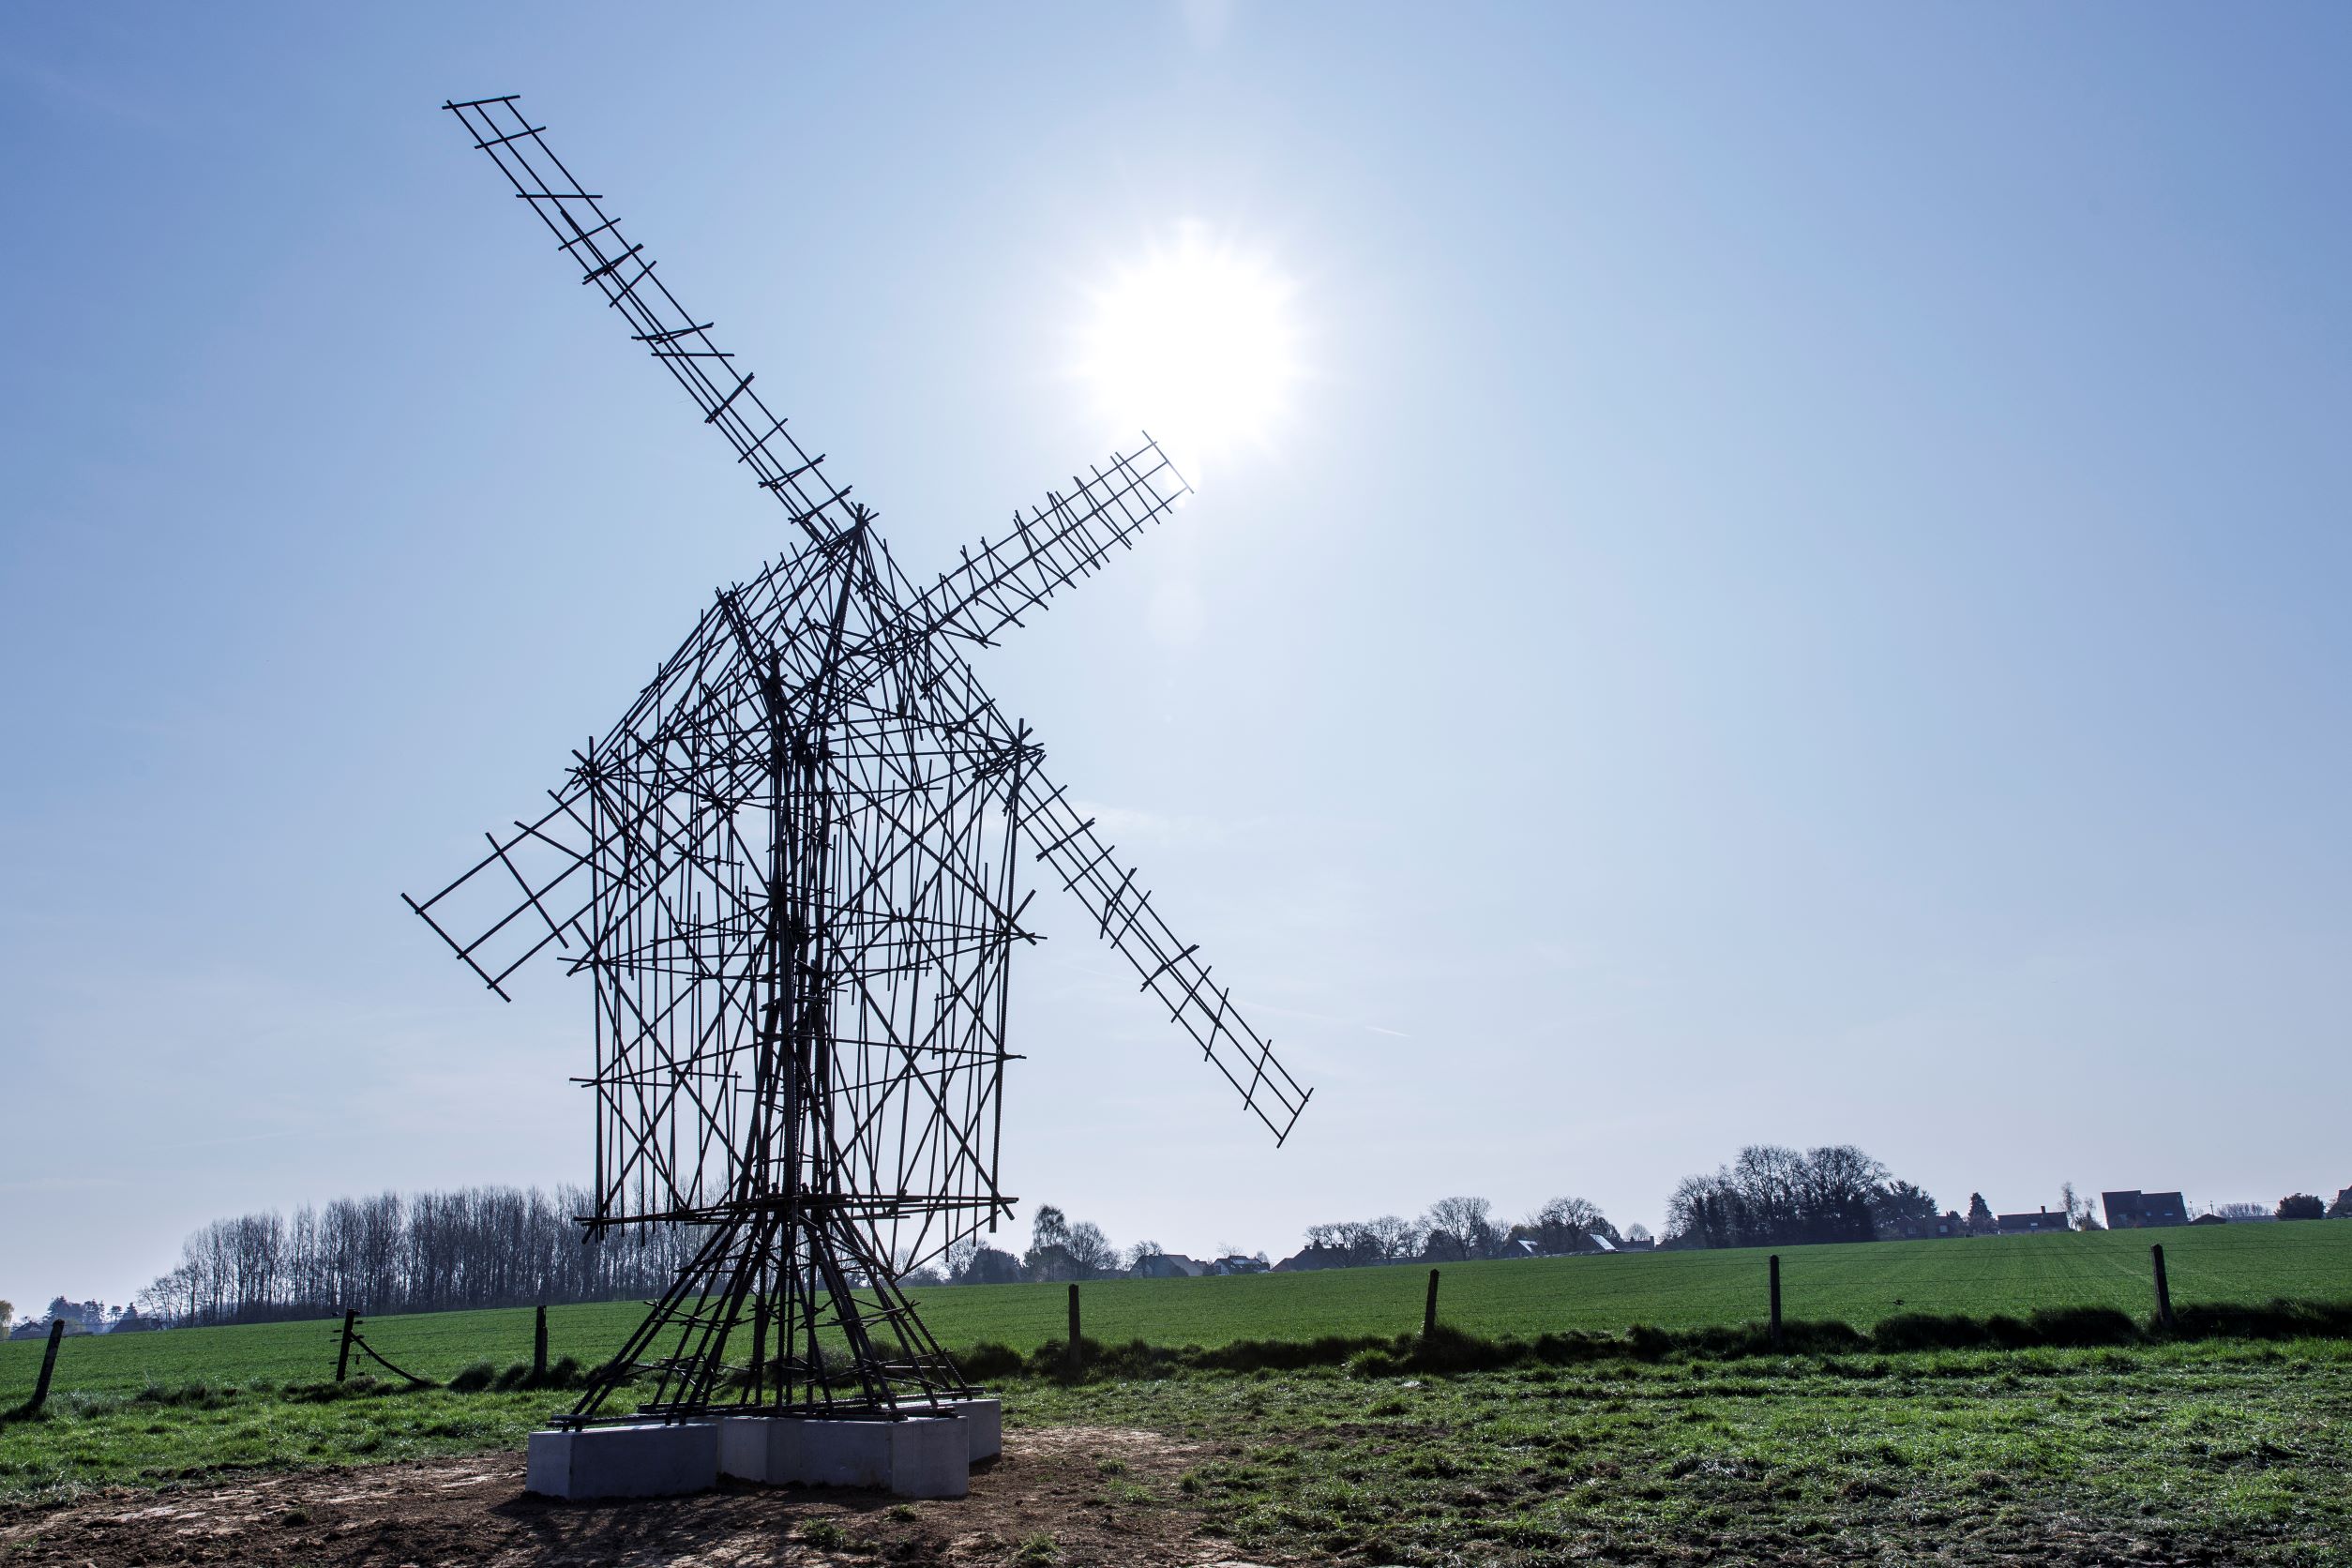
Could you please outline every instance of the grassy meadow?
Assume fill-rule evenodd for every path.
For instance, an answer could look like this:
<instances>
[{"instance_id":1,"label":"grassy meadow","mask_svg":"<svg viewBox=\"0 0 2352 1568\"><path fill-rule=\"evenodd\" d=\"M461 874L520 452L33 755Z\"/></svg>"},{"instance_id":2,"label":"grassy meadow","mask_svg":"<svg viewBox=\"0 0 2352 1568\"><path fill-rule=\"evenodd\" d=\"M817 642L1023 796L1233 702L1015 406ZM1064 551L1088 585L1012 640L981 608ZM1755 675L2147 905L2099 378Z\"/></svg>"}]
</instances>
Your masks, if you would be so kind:
<instances>
[{"instance_id":1,"label":"grassy meadow","mask_svg":"<svg viewBox=\"0 0 2352 1568\"><path fill-rule=\"evenodd\" d=\"M1176 1498L1253 1561L1324 1556L1364 1562L1534 1568L1569 1562L2345 1563L2352 1560L2352 1344L2305 1341L2284 1346L2207 1343L2131 1349L1611 1364L1366 1382L1332 1371L1021 1388L1006 1408L1016 1423L1081 1421L1153 1427L1203 1446ZM1106 1460L1105 1492L1115 1495L1125 1482Z\"/></svg>"},{"instance_id":2,"label":"grassy meadow","mask_svg":"<svg viewBox=\"0 0 2352 1568\"><path fill-rule=\"evenodd\" d=\"M2141 1319L2152 1306L2148 1244L2162 1239L2176 1304L2352 1298L2352 1222L2309 1223L1784 1248L1784 1312L1793 1319L1845 1321L1861 1330L1900 1312L2022 1315L2036 1307L2112 1306ZM1620 1332L1636 1324L1676 1330L1754 1321L1766 1314L1766 1262L1760 1251L1726 1250L1448 1265L1443 1271L1440 1316L1446 1326L1486 1336L1576 1330ZM1085 1333L1098 1341L1214 1347L1241 1340L1397 1334L1419 1327L1426 1270L1403 1266L1299 1274L1093 1282L1081 1288ZM55 1389L132 1394L151 1384L314 1382L331 1377L338 1324L332 1319L72 1339L62 1348ZM523 1308L369 1319L363 1333L393 1363L437 1381L484 1359L504 1365L530 1356L533 1313ZM927 1322L952 1350L989 1341L1027 1350L1065 1334L1066 1288L1056 1284L927 1289L916 1293ZM550 1354L594 1364L614 1353L642 1314L639 1303L614 1303L550 1308ZM30 1394L43 1347L30 1340L0 1343L0 1410Z\"/></svg>"},{"instance_id":3,"label":"grassy meadow","mask_svg":"<svg viewBox=\"0 0 2352 1568\"><path fill-rule=\"evenodd\" d=\"M2243 1563L2295 1568L2352 1563L2352 1343L2311 1340L2274 1345L2210 1341L2118 1349L1606 1362L1448 1376L1363 1378L1334 1368L1067 1383L1022 1376L1000 1383L1011 1432L1074 1423L1145 1429L1185 1446L1184 1470L1173 1478L1138 1474L1114 1455L1100 1458L1096 1503L1203 1530L1251 1560L1542 1568L1567 1562L1928 1561L1971 1564ZM152 1395L66 1395L46 1420L0 1426L0 1505L69 1500L101 1485L200 1484L235 1470L368 1463L516 1449L558 1395L370 1392L339 1398L217 1391L170 1403Z\"/></svg>"},{"instance_id":4,"label":"grassy meadow","mask_svg":"<svg viewBox=\"0 0 2352 1568\"><path fill-rule=\"evenodd\" d=\"M2352 1564L2352 1339L2138 1339L2076 1349L1854 1349L1732 1353L1690 1334L1663 1350L1613 1340L1563 1362L1451 1363L1369 1351L1300 1369L1214 1370L1162 1359L1104 1364L1077 1383L1026 1370L992 1377L1013 1430L1077 1423L1139 1428L1183 1446L1182 1474L1139 1474L1102 1457L1096 1502L1218 1537L1248 1557L1527 1568L1573 1560L1775 1561L1819 1558L1972 1562ZM335 1319L68 1339L46 1412L0 1422L0 1521L45 1518L40 1507L113 1485L200 1485L243 1472L514 1451L570 1394L405 1388L378 1378L332 1386ZM2108 1307L2143 1319L2151 1304L2146 1234L2096 1234L1785 1249L1784 1306L1790 1319L1868 1327L1901 1313L2029 1316L2038 1308ZM1755 1321L1765 1312L1765 1254L1725 1251L1447 1266L1440 1318L1486 1340L1570 1330L1702 1329ZM1217 1279L1097 1282L1082 1288L1089 1337L1171 1346L1396 1335L1418 1328L1426 1271L1418 1267ZM2352 1298L2352 1223L2183 1229L2163 1232L2177 1306ZM505 1367L529 1357L533 1315L526 1309L381 1318L366 1332L392 1360L438 1381L484 1362ZM1064 1334L1064 1287L1018 1286L924 1291L925 1313L949 1347L1048 1345ZM622 1303L551 1309L550 1353L592 1364L615 1350L642 1309ZM30 1392L41 1344L0 1345L0 1410Z\"/></svg>"}]
</instances>

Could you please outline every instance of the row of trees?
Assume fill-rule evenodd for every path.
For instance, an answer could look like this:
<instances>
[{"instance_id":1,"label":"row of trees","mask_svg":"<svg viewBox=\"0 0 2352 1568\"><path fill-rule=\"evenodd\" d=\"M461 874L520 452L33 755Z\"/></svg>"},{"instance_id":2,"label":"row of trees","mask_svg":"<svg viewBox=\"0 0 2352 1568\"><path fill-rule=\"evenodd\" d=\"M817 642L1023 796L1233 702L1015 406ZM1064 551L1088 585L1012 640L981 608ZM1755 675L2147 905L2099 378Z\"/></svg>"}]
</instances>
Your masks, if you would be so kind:
<instances>
[{"instance_id":1,"label":"row of trees","mask_svg":"<svg viewBox=\"0 0 2352 1568\"><path fill-rule=\"evenodd\" d=\"M1499 1219L1487 1199L1458 1195L1438 1200L1416 1220L1388 1214L1368 1220L1313 1225L1305 1230L1306 1248L1295 1261L1300 1268L1346 1267L1424 1260L1457 1261L1536 1253L1554 1255L1591 1250L1601 1241L1614 1247L1649 1245L1649 1232L1637 1224L1621 1234L1594 1203L1575 1196L1552 1199L1515 1223Z\"/></svg>"},{"instance_id":2,"label":"row of trees","mask_svg":"<svg viewBox=\"0 0 2352 1568\"><path fill-rule=\"evenodd\" d=\"M1142 1241L1120 1250L1093 1222L1071 1222L1063 1210L1054 1205L1040 1204L1033 1221L1031 1244L1018 1256L988 1245L977 1236L967 1237L947 1249L942 1268L922 1267L901 1277L904 1284L996 1284L1026 1281L1078 1281L1123 1275L1145 1259L1161 1255L1164 1250L1156 1241Z\"/></svg>"},{"instance_id":3,"label":"row of trees","mask_svg":"<svg viewBox=\"0 0 2352 1568\"><path fill-rule=\"evenodd\" d=\"M1823 1146L1802 1152L1773 1144L1744 1147L1735 1161L1712 1173L1685 1177L1667 1200L1667 1246L1726 1247L1864 1241L1902 1232L1906 1222L1931 1221L1938 1214L1936 1201L1921 1186L1894 1179L1884 1165L1851 1145Z\"/></svg>"},{"instance_id":4,"label":"row of trees","mask_svg":"<svg viewBox=\"0 0 2352 1568\"><path fill-rule=\"evenodd\" d=\"M700 1237L690 1227L626 1227L586 1241L571 1216L589 1211L589 1195L576 1188L476 1187L403 1197L398 1193L214 1221L187 1238L180 1263L139 1294L136 1308L120 1321L98 1304L52 1303L52 1313L98 1330L152 1323L222 1323L325 1315L351 1306L371 1314L592 1301L660 1294L691 1254ZM1727 1247L1859 1241L1899 1235L1938 1216L1933 1198L1850 1144L1803 1150L1759 1144L1711 1174L1685 1177L1669 1199L1666 1247ZM1311 1226L1292 1267L1319 1268L1470 1259L1651 1245L1639 1224L1621 1232L1592 1202L1560 1197L1506 1224L1481 1197L1442 1198L1415 1220L1392 1215ZM1039 1205L1029 1246L1018 1257L970 1237L947 1250L942 1268L925 1267L905 1276L912 1285L1085 1280L1122 1274L1165 1250L1148 1239L1121 1250L1092 1222L1072 1222L1060 1207ZM2352 1204L2297 1193L2277 1205L2280 1219L2345 1214ZM1968 1214L1945 1215L1954 1232L1991 1232L1995 1217L1981 1195L1972 1195ZM2064 1192L2066 1220L2094 1229L2098 1222L2069 1183ZM2270 1217L2262 1204L2224 1205L2222 1217ZM11 1308L0 1303L0 1333Z\"/></svg>"},{"instance_id":5,"label":"row of trees","mask_svg":"<svg viewBox=\"0 0 2352 1568\"><path fill-rule=\"evenodd\" d=\"M688 1227L641 1226L617 1229L587 1242L570 1216L589 1212L592 1199L582 1190L483 1186L407 1196L392 1193L297 1209L289 1218L273 1210L213 1222L188 1237L180 1262L139 1294L138 1308L150 1317L175 1323L224 1323L319 1316L349 1307L377 1313L596 1301L662 1292L699 1240Z\"/></svg>"},{"instance_id":6,"label":"row of trees","mask_svg":"<svg viewBox=\"0 0 2352 1568\"><path fill-rule=\"evenodd\" d=\"M2252 1201L2228 1202L2209 1206L2206 1216L2225 1221L2241 1221L2273 1219L2283 1221L2330 1218L2352 1218L2352 1188L2345 1188L2331 1203L2314 1194L2297 1193L2284 1197L2274 1208Z\"/></svg>"}]
</instances>

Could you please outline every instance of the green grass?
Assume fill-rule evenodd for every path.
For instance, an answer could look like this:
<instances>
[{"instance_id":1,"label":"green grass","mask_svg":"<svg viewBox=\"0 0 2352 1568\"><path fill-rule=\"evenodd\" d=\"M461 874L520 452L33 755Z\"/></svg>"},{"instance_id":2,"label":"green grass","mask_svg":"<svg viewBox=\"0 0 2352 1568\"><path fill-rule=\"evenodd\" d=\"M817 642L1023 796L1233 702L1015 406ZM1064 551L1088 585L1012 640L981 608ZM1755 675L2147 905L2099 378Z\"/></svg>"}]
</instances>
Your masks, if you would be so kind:
<instances>
[{"instance_id":1,"label":"green grass","mask_svg":"<svg viewBox=\"0 0 2352 1568\"><path fill-rule=\"evenodd\" d=\"M77 1393L53 1397L39 1419L0 1425L0 1501L67 1500L89 1488L116 1484L154 1485L198 1481L218 1472L384 1462L519 1447L563 1396L547 1394L466 1394L364 1388L347 1397L321 1400L274 1390L205 1385L200 1394L182 1384L149 1395Z\"/></svg>"},{"instance_id":2,"label":"green grass","mask_svg":"<svg viewBox=\"0 0 2352 1568\"><path fill-rule=\"evenodd\" d=\"M2134 1560L2321 1564L2352 1562L2352 1345L2307 1341L2280 1346L2208 1343L2124 1349L1958 1353L1649 1364L1630 1362L1369 1383L1332 1371L1007 1389L1006 1416L1014 1426L1077 1421L1150 1426L1204 1445L1167 1504L1197 1510L1244 1556L1321 1554L1374 1562L1535 1565L1570 1561L1847 1560L2082 1563Z\"/></svg>"},{"instance_id":3,"label":"green grass","mask_svg":"<svg viewBox=\"0 0 2352 1568\"><path fill-rule=\"evenodd\" d=\"M2143 1318L2151 1306L2148 1250L2151 1238L2165 1244L2175 1303L2256 1302L2277 1297L2337 1300L2352 1294L2352 1222L2312 1223L1783 1249L1785 1313L1793 1319L1843 1320L1862 1329L1897 1312L2022 1315L2037 1306L2108 1305ZM1440 1314L1446 1325L1485 1336L1576 1329L1618 1332L1639 1322L1670 1330L1754 1321L1765 1313L1765 1261L1759 1251L1726 1251L1451 1265L1444 1268ZM1085 1331L1102 1342L1216 1346L1241 1339L1308 1340L1320 1335L1387 1335L1418 1328L1426 1272L1415 1266L1287 1275L1090 1283L1081 1289ZM68 1340L61 1349L56 1389L134 1394L149 1384L309 1382L331 1376L337 1323L323 1320ZM505 1365L530 1356L532 1312L511 1309L371 1319L364 1332L389 1359L421 1376L443 1380L481 1359ZM1066 1332L1065 1287L1024 1285L918 1291L923 1317L951 1349L991 1341L1028 1350ZM636 1303L551 1308L550 1353L594 1364L613 1354L642 1314ZM31 1392L42 1348L37 1340L0 1343L0 1409L16 1405Z\"/></svg>"},{"instance_id":4,"label":"green grass","mask_svg":"<svg viewBox=\"0 0 2352 1568\"><path fill-rule=\"evenodd\" d=\"M1364 1380L1334 1369L1064 1383L1017 1378L1002 1386L1013 1429L1081 1422L1153 1428L1198 1447L1180 1475L1138 1475L1124 1463L1094 1467L1103 1501L1160 1509L1229 1541L1237 1557L1533 1568L1569 1561L1929 1560L1968 1563L2236 1562L2321 1567L2352 1561L2352 1344L2207 1342L2118 1349L1584 1364L1452 1376ZM217 1473L513 1450L547 1412L550 1395L371 1391L324 1400L314 1391L214 1390L188 1397L70 1394L45 1419L0 1426L0 1501L62 1500L103 1485L198 1483ZM1051 1540L1024 1541L1025 1561L1051 1562Z\"/></svg>"}]
</instances>

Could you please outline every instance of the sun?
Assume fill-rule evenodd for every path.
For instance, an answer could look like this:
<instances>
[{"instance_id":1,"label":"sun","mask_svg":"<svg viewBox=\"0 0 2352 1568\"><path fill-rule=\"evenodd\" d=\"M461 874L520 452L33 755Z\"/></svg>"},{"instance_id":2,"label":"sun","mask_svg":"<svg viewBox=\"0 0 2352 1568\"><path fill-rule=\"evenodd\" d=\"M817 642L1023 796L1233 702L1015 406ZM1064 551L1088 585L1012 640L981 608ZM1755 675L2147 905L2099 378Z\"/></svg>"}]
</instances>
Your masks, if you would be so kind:
<instances>
[{"instance_id":1,"label":"sun","mask_svg":"<svg viewBox=\"0 0 2352 1568\"><path fill-rule=\"evenodd\" d=\"M1196 223L1188 223L1092 291L1078 369L1108 417L1123 429L1146 428L1167 446L1197 465L1269 441L1283 420L1302 373L1293 308L1296 287L1267 260Z\"/></svg>"}]
</instances>

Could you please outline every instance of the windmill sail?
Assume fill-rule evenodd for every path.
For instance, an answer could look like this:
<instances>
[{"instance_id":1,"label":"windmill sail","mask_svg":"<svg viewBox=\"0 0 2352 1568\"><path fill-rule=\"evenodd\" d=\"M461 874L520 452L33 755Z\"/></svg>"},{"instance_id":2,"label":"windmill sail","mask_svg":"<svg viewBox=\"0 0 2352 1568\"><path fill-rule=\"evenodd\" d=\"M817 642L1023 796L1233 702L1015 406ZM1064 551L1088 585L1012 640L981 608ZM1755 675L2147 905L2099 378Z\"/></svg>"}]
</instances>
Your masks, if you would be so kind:
<instances>
[{"instance_id":1,"label":"windmill sail","mask_svg":"<svg viewBox=\"0 0 2352 1568\"><path fill-rule=\"evenodd\" d=\"M1071 494L1049 493L1046 505L1016 517L1014 532L969 552L920 597L915 612L927 627L982 645L1079 578L1100 568L1114 547L1129 547L1148 526L1164 519L1190 490L1155 442L1148 442L1132 454L1113 454L1108 470L1094 469L1090 477L1075 477Z\"/></svg>"}]
</instances>

